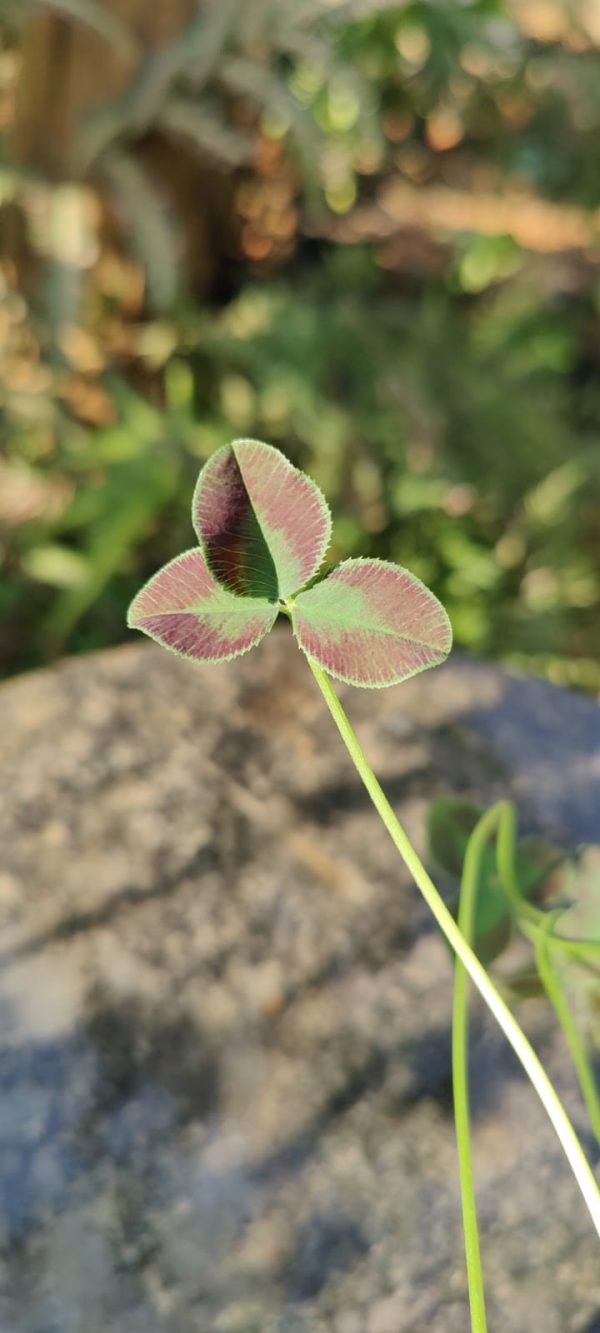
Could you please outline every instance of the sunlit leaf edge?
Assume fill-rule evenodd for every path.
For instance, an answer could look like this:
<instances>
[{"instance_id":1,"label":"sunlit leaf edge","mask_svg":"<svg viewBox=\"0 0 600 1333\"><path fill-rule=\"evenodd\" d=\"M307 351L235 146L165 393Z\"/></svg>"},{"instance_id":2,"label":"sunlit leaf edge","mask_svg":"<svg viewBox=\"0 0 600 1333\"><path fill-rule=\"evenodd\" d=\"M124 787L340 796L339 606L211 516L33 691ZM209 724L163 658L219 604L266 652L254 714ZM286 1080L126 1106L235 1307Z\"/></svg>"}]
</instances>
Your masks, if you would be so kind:
<instances>
[{"instance_id":1,"label":"sunlit leaf edge","mask_svg":"<svg viewBox=\"0 0 600 1333\"><path fill-rule=\"evenodd\" d=\"M387 688L403 683L407 680L445 662L452 648L453 636L452 624L444 606L421 579L401 565L375 557L350 557L334 566L323 579L317 581L316 587L340 569L352 565L364 564L382 566L393 569L409 577L413 584L435 600L442 613L442 618L445 622L448 633L448 646L440 656L439 661L424 664L387 681L359 681L345 673L333 669L305 649L298 633L292 604L291 622L297 644L306 657L312 660L331 677L356 688L377 689Z\"/></svg>"},{"instance_id":2,"label":"sunlit leaf edge","mask_svg":"<svg viewBox=\"0 0 600 1333\"><path fill-rule=\"evenodd\" d=\"M158 634L134 621L132 615L136 605L146 591L164 571L170 568L189 555L204 555L200 547L193 547L182 552L162 566L140 588L131 602L127 612L127 627L145 635L166 651L177 657L197 665L201 663L216 664L230 661L243 655L262 642L275 624L280 608L266 599L236 597L226 589L215 583L221 596L229 598L250 610L254 607L257 611L259 606L268 610L270 614L266 619L265 628L250 642L243 647L232 652L216 656L211 655L200 657L191 653L187 653L168 644Z\"/></svg>"}]
</instances>

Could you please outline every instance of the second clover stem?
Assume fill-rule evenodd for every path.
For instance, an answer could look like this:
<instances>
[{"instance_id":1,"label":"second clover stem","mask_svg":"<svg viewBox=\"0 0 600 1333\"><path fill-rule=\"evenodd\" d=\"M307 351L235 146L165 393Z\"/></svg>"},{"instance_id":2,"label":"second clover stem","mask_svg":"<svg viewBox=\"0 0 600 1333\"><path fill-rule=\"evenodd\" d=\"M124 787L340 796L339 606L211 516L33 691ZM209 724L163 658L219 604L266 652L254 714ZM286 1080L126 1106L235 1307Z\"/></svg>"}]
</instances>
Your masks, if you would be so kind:
<instances>
[{"instance_id":1,"label":"second clover stem","mask_svg":"<svg viewBox=\"0 0 600 1333\"><path fill-rule=\"evenodd\" d=\"M597 1231L600 1237L600 1192L574 1129L555 1090L534 1050L483 966L467 943L396 816L368 762L328 676L310 657L307 661L350 756L382 821L445 937L471 978L508 1040L534 1087L554 1127Z\"/></svg>"},{"instance_id":2,"label":"second clover stem","mask_svg":"<svg viewBox=\"0 0 600 1333\"><path fill-rule=\"evenodd\" d=\"M487 1325L472 1163L469 1101L468 1036L468 1003L469 977L463 962L457 956L455 966L452 1024L452 1076L455 1124L458 1158L472 1333L486 1333ZM497 807L493 807L479 821L468 843L461 882L458 912L458 925L468 945L473 940L477 894L479 886L482 853L497 818Z\"/></svg>"}]
</instances>

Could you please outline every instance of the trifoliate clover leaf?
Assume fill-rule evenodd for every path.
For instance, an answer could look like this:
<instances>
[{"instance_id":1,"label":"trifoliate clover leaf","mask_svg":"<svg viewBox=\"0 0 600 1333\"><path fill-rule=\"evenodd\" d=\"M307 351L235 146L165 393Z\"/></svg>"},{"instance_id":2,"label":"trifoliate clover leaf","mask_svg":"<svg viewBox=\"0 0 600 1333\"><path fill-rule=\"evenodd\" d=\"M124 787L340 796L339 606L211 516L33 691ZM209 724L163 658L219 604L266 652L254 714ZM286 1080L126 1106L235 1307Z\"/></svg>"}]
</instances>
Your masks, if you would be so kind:
<instances>
[{"instance_id":1,"label":"trifoliate clover leaf","mask_svg":"<svg viewBox=\"0 0 600 1333\"><path fill-rule=\"evenodd\" d=\"M217 661L240 655L259 642L270 629L281 609L290 617L300 648L328 673L348 683L376 688L396 683L443 661L450 650L452 635L449 619L440 603L415 575L389 562L372 559L347 560L309 588L321 564L330 536L331 522L327 503L315 483L288 462L280 451L259 441L237 440L214 453L201 472L193 497L192 519L201 546L174 559L147 583L131 604L127 622L178 654L198 660Z\"/></svg>"}]
</instances>

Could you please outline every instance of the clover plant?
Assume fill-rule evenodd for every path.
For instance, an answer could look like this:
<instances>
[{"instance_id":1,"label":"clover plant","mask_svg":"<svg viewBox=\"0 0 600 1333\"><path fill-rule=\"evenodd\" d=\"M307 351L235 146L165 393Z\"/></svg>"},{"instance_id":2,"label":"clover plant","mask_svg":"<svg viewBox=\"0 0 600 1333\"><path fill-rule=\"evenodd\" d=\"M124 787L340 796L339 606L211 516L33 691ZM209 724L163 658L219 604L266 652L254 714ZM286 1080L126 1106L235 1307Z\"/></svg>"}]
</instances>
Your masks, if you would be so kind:
<instances>
[{"instance_id":1,"label":"clover plant","mask_svg":"<svg viewBox=\"0 0 600 1333\"><path fill-rule=\"evenodd\" d=\"M128 622L171 651L195 661L219 662L236 658L261 642L281 612L287 617L340 734L383 823L456 957L453 1021L453 1083L472 1331L485 1333L486 1320L471 1162L467 1062L467 978L474 983L515 1051L551 1119L597 1229L600 1234L600 1194L573 1127L541 1063L485 967L506 940L510 903L535 936L540 973L549 975L549 950L556 914L545 913L531 903L537 877L522 878L523 862L515 854L514 813L506 802L466 819L460 896L453 916L417 855L371 769L329 678L373 689L395 684L444 661L451 649L452 627L443 606L415 575L396 565L379 559L349 559L320 574L332 524L326 501L313 481L289 463L280 451L260 441L240 439L216 451L203 467L193 496L192 519L199 544L169 562L141 589L129 609ZM490 836L498 831L497 866L503 892L477 896L483 880L489 881ZM443 844L439 808L430 829ZM586 1101L592 1102L588 1078Z\"/></svg>"},{"instance_id":2,"label":"clover plant","mask_svg":"<svg viewBox=\"0 0 600 1333\"><path fill-rule=\"evenodd\" d=\"M311 659L336 678L355 685L377 687L397 683L426 668L442 662L450 650L452 634L449 619L439 602L414 575L388 562L372 559L347 560L315 583L331 534L331 517L326 503L316 484L291 465L279 451L255 440L237 440L214 453L202 470L193 496L192 519L200 545L172 560L141 590L130 608L128 622L182 656L209 661L229 660L253 647L269 632L281 610L289 616L300 647Z\"/></svg>"}]
</instances>

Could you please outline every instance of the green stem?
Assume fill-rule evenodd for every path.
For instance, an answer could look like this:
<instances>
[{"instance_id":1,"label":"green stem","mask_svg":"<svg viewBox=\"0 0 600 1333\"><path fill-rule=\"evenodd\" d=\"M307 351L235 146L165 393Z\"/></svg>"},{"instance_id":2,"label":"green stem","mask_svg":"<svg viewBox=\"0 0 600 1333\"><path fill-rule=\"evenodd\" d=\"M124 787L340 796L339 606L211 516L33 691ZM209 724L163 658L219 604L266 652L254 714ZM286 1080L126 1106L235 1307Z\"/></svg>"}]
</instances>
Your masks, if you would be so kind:
<instances>
[{"instance_id":1,"label":"green stem","mask_svg":"<svg viewBox=\"0 0 600 1333\"><path fill-rule=\"evenodd\" d=\"M485 970L463 937L457 925L409 840L372 771L328 677L312 659L306 658L351 758L382 821L448 942L463 964L508 1040L534 1087L554 1127L599 1235L600 1231L600 1192L575 1132L558 1096L535 1052Z\"/></svg>"},{"instance_id":2,"label":"green stem","mask_svg":"<svg viewBox=\"0 0 600 1333\"><path fill-rule=\"evenodd\" d=\"M472 1165L468 1078L468 999L469 975L462 961L457 956L455 970L452 1025L452 1074L455 1123L458 1157L472 1333L486 1333L487 1327L477 1214ZM497 820L497 808L495 807L480 819L469 840L463 868L459 901L458 926L467 944L471 944L473 936L476 900L479 882L482 851Z\"/></svg>"},{"instance_id":3,"label":"green stem","mask_svg":"<svg viewBox=\"0 0 600 1333\"><path fill-rule=\"evenodd\" d=\"M540 977L547 995L554 1008L569 1048L593 1131L600 1144L600 1100L593 1070L589 1061L562 985L558 976L551 957L552 927L554 920L559 914L553 913L548 916L545 927L537 930L535 938L536 961Z\"/></svg>"},{"instance_id":4,"label":"green stem","mask_svg":"<svg viewBox=\"0 0 600 1333\"><path fill-rule=\"evenodd\" d=\"M519 924L522 929L527 922L531 929L525 931L533 939L535 932L546 929L547 912L541 910L527 900L522 894L518 880L515 861L516 833L516 814L513 806L508 802L504 802L502 815L499 823L497 842L497 864L503 890L519 918ZM600 941L580 939L554 934L552 938L553 946L572 955L585 963L589 961L589 957L600 953Z\"/></svg>"},{"instance_id":5,"label":"green stem","mask_svg":"<svg viewBox=\"0 0 600 1333\"><path fill-rule=\"evenodd\" d=\"M553 1006L570 1051L594 1134L600 1143L600 1100L593 1070L582 1042L565 993L552 959L552 951L558 946L565 944L566 938L553 933L553 927L563 911L542 912L526 901L521 892L516 871L516 818L514 809L509 803L503 803L499 825L497 843L497 862L502 887L515 911L519 927L534 944L538 972L549 1000Z\"/></svg>"}]
</instances>

